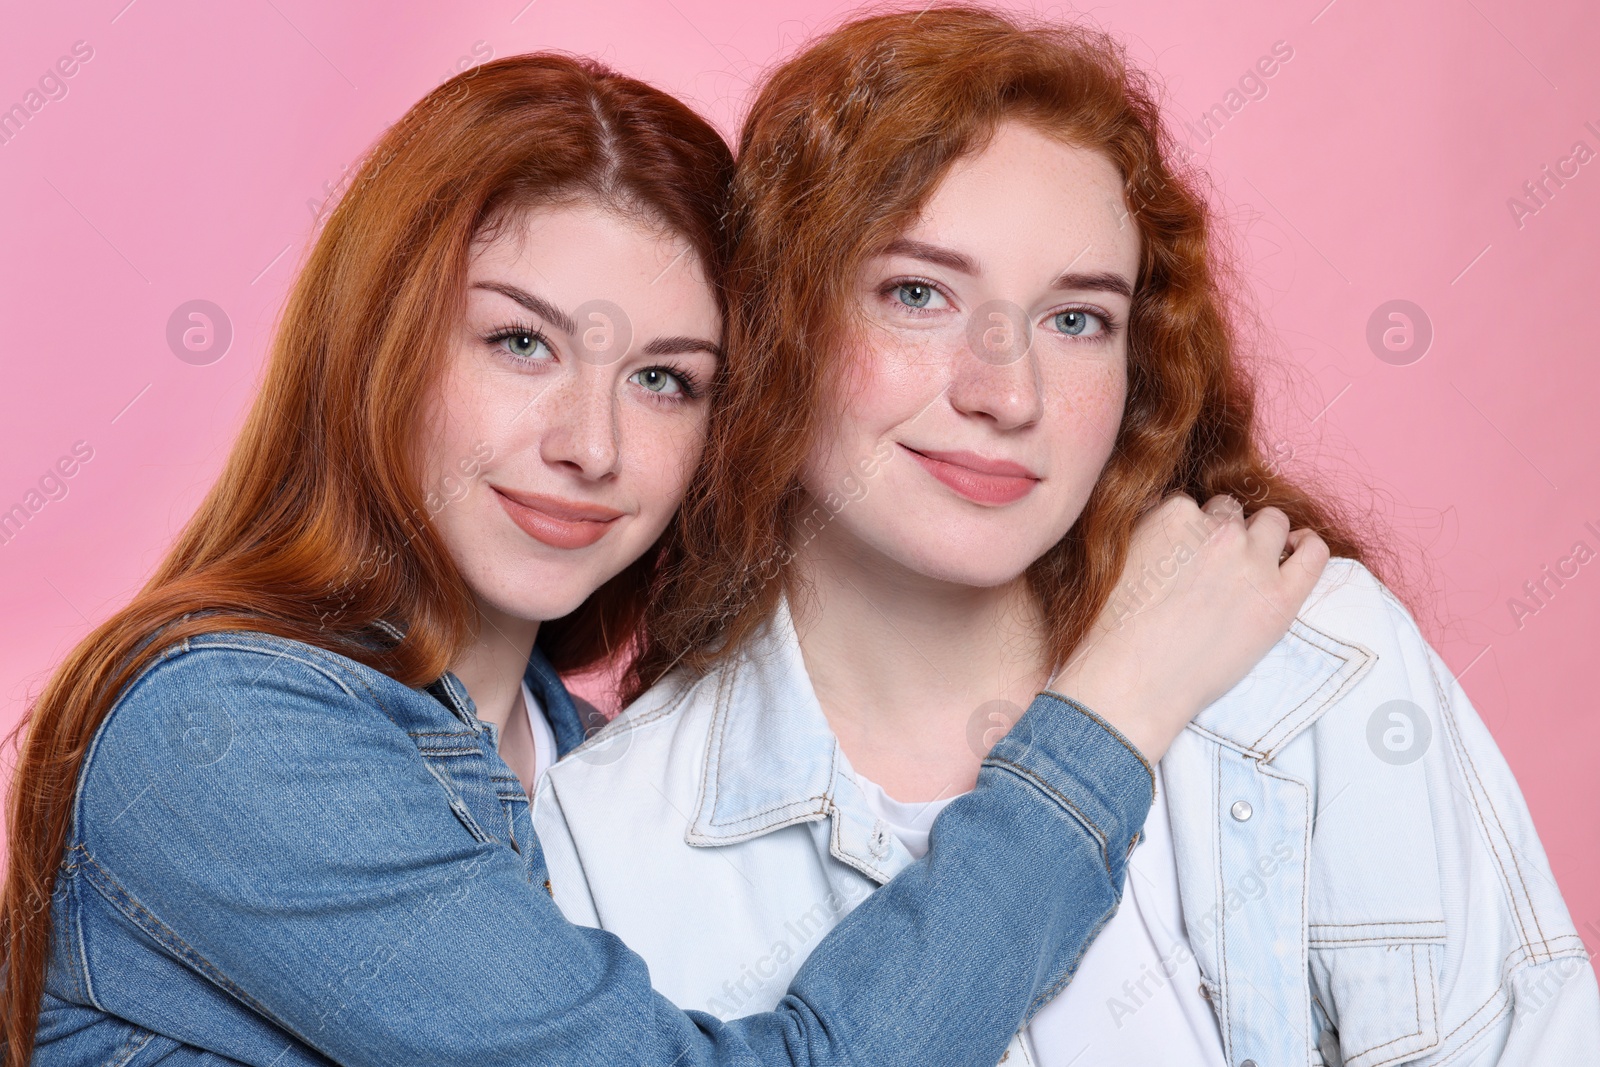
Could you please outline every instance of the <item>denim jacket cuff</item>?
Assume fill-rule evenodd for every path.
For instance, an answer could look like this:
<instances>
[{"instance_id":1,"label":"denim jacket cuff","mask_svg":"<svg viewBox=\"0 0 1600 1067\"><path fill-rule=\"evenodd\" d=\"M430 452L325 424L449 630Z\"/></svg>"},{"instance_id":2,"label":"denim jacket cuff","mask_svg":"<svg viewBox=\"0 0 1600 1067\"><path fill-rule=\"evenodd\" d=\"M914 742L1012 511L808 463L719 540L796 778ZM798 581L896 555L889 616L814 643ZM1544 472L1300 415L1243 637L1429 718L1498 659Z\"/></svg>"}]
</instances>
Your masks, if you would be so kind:
<instances>
[{"instance_id":1,"label":"denim jacket cuff","mask_svg":"<svg viewBox=\"0 0 1600 1067\"><path fill-rule=\"evenodd\" d=\"M1154 773L1149 763L1125 737L1101 717L1075 700L1048 691L1040 693L1010 731L994 747L984 762L1007 768L1028 778L1071 817L1081 822L1098 841L1114 885L1120 885L1127 857L1146 818L1154 796Z\"/></svg>"}]
</instances>

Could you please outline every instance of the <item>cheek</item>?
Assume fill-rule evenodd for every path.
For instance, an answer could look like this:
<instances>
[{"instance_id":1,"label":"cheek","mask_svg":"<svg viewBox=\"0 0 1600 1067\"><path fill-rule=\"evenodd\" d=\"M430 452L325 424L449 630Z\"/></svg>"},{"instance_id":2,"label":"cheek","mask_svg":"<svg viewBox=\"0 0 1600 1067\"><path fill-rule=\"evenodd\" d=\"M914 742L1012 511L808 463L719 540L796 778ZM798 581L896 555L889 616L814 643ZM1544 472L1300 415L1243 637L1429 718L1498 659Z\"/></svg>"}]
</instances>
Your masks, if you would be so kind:
<instances>
[{"instance_id":1,"label":"cheek","mask_svg":"<svg viewBox=\"0 0 1600 1067\"><path fill-rule=\"evenodd\" d=\"M1085 360L1072 367L1050 390L1051 407L1061 414L1057 439L1069 453L1068 459L1074 466L1093 456L1097 470L1111 455L1124 414L1127 383L1125 365L1120 361L1095 361Z\"/></svg>"},{"instance_id":2,"label":"cheek","mask_svg":"<svg viewBox=\"0 0 1600 1067\"><path fill-rule=\"evenodd\" d=\"M518 379L508 383L505 376L495 374L493 366L476 352L458 350L446 367L427 420L429 434L428 491L437 491L443 478L461 479L469 470L472 481L536 446L541 419L541 399Z\"/></svg>"},{"instance_id":3,"label":"cheek","mask_svg":"<svg viewBox=\"0 0 1600 1067\"><path fill-rule=\"evenodd\" d=\"M430 489L435 482L455 470L458 458L470 451L474 442L483 436L480 430L483 413L478 389L462 355L458 352L447 364L425 420L428 434L425 449L428 459L425 469Z\"/></svg>"},{"instance_id":4,"label":"cheek","mask_svg":"<svg viewBox=\"0 0 1600 1067\"><path fill-rule=\"evenodd\" d=\"M667 415L646 410L632 413L622 429L624 460L634 498L640 505L642 519L654 527L663 528L680 503L699 464L703 451L707 423L705 411L692 415Z\"/></svg>"},{"instance_id":5,"label":"cheek","mask_svg":"<svg viewBox=\"0 0 1600 1067\"><path fill-rule=\"evenodd\" d=\"M817 444L805 467L806 490L819 497L830 491L876 449L885 436L929 409L943 388L945 376L930 371L931 349L927 344L911 344L885 330L868 342L863 342L841 362L844 370L820 421Z\"/></svg>"},{"instance_id":6,"label":"cheek","mask_svg":"<svg viewBox=\"0 0 1600 1067\"><path fill-rule=\"evenodd\" d=\"M884 328L873 333L870 342L859 345L845 365L848 369L841 382L840 405L854 421L877 433L887 430L922 412L947 385L949 364L960 354L951 354L952 339L946 336L904 336Z\"/></svg>"}]
</instances>

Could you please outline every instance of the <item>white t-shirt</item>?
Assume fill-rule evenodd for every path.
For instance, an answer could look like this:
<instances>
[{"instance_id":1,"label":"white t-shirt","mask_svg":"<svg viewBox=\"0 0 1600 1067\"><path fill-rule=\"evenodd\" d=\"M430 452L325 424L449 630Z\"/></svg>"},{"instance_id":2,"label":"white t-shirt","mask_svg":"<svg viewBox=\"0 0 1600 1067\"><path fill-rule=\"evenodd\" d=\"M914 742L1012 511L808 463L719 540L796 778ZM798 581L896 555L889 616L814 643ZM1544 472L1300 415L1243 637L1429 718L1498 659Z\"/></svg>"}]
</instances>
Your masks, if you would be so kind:
<instances>
[{"instance_id":1,"label":"white t-shirt","mask_svg":"<svg viewBox=\"0 0 1600 1067\"><path fill-rule=\"evenodd\" d=\"M1034 1016L1027 1035L1042 1067L1119 1067L1124 1064L1160 1064L1164 1067L1226 1067L1216 1016L1200 992L1200 975L1184 929L1165 791L1158 764L1156 768L1156 794L1140 841L1129 858L1122 904L1086 952L1070 984ZM857 775L870 807L916 858L926 854L931 825L952 798L909 804L889 797L877 784Z\"/></svg>"},{"instance_id":2,"label":"white t-shirt","mask_svg":"<svg viewBox=\"0 0 1600 1067\"><path fill-rule=\"evenodd\" d=\"M542 707L524 680L522 684L522 696L535 747L536 758L530 794L536 792L545 772L555 762L557 747L553 731L543 712Z\"/></svg>"}]
</instances>

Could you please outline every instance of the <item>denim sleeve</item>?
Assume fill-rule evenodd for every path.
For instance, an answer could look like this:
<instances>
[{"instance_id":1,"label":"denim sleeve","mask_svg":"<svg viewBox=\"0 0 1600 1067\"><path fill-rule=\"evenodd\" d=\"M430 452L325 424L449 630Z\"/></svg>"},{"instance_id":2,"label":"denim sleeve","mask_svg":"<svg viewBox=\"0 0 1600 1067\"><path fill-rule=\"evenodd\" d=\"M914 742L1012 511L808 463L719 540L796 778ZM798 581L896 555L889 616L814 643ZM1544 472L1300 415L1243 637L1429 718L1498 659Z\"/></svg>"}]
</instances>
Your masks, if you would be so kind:
<instances>
[{"instance_id":1,"label":"denim sleeve","mask_svg":"<svg viewBox=\"0 0 1600 1067\"><path fill-rule=\"evenodd\" d=\"M796 1012L799 1029L781 1011L735 1021L758 1034L779 1026L798 1037L813 1058L794 1058L795 1063L994 1065L1012 1036L1071 979L1082 955L1120 901L1127 857L1153 799L1153 775L1143 757L1105 721L1067 697L1044 692L984 760L976 789L951 801L932 825L929 852L867 898L824 938L796 975L780 1008ZM762 1063L789 1062L775 1055Z\"/></svg>"},{"instance_id":2,"label":"denim sleeve","mask_svg":"<svg viewBox=\"0 0 1600 1067\"><path fill-rule=\"evenodd\" d=\"M406 731L386 717L374 696L304 657L199 648L164 660L127 692L98 737L81 780L74 832L79 873L149 939L239 1003L340 1065L438 1062L662 1067L992 1064L1031 1010L1065 980L1120 896L1124 857L1152 799L1149 769L1109 728L1069 701L1043 695L987 760L975 791L951 803L935 824L930 854L859 907L815 950L777 1011L728 1022L677 1008L652 990L646 965L612 934L568 923L513 847L472 834ZM182 731L211 724L197 753Z\"/></svg>"}]
</instances>

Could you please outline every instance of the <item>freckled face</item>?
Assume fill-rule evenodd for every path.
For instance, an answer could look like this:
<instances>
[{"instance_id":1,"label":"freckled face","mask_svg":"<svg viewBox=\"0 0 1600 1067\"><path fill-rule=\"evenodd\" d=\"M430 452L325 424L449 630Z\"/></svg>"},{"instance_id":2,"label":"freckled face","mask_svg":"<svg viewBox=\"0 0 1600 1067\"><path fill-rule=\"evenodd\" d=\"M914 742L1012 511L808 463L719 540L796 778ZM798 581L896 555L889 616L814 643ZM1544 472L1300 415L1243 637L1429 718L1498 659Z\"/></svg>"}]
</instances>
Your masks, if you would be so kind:
<instances>
[{"instance_id":1,"label":"freckled face","mask_svg":"<svg viewBox=\"0 0 1600 1067\"><path fill-rule=\"evenodd\" d=\"M703 391L717 367L721 325L715 295L687 241L594 205L575 204L530 209L472 250L462 317L423 446L430 517L478 601L514 618L540 622L565 615L654 544L680 502L701 453L709 410Z\"/></svg>"},{"instance_id":2,"label":"freckled face","mask_svg":"<svg viewBox=\"0 0 1600 1067\"><path fill-rule=\"evenodd\" d=\"M1007 122L983 151L952 166L916 222L863 268L858 288L862 325L853 340L830 419L804 470L803 487L836 514L823 534L834 550L881 556L918 574L968 585L994 586L1014 579L1072 528L1110 455L1123 412L1127 384L1126 327L1139 257L1138 233L1125 215L1122 183L1113 164L1099 153L1063 144L1021 123Z\"/></svg>"}]
</instances>

